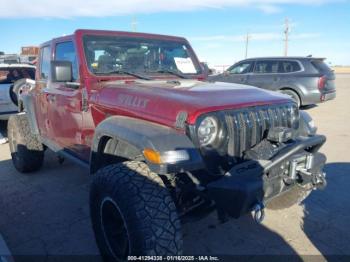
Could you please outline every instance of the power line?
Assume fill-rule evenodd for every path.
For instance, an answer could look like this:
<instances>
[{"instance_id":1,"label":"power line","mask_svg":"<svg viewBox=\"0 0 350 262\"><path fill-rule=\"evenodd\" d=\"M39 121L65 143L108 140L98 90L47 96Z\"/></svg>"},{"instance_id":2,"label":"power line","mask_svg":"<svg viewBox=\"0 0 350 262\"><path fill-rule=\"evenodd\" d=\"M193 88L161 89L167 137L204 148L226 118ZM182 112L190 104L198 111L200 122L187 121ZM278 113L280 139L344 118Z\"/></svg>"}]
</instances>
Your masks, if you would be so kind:
<instances>
[{"instance_id":1,"label":"power line","mask_svg":"<svg viewBox=\"0 0 350 262\"><path fill-rule=\"evenodd\" d=\"M245 58L249 57L248 56L248 53L249 41L251 37L248 31L246 35L245 48Z\"/></svg>"},{"instance_id":2,"label":"power line","mask_svg":"<svg viewBox=\"0 0 350 262\"><path fill-rule=\"evenodd\" d=\"M131 28L133 32L136 32L137 31L137 27L138 23L135 16L134 18L133 16L131 23Z\"/></svg>"},{"instance_id":3,"label":"power line","mask_svg":"<svg viewBox=\"0 0 350 262\"><path fill-rule=\"evenodd\" d=\"M285 56L288 56L288 51L289 37L290 29L289 24L289 20L287 17L285 20L285 24L284 37L285 35L284 42L285 42L284 53Z\"/></svg>"}]
</instances>

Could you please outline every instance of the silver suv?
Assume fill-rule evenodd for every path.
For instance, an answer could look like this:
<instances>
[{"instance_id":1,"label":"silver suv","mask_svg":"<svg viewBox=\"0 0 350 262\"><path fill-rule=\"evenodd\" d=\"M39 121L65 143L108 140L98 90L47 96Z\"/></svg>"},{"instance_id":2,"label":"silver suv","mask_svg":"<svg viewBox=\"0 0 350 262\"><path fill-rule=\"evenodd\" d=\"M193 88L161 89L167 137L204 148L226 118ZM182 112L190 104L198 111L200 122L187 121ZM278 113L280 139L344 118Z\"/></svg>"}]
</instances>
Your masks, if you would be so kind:
<instances>
[{"instance_id":1,"label":"silver suv","mask_svg":"<svg viewBox=\"0 0 350 262\"><path fill-rule=\"evenodd\" d=\"M296 101L299 106L311 105L329 100L334 99L336 95L335 82L335 74L327 65L324 58L304 57L266 57L264 58L252 58L240 61L232 66L222 74L209 77L209 80L243 84L257 87L274 91L279 91L290 96Z\"/></svg>"}]
</instances>

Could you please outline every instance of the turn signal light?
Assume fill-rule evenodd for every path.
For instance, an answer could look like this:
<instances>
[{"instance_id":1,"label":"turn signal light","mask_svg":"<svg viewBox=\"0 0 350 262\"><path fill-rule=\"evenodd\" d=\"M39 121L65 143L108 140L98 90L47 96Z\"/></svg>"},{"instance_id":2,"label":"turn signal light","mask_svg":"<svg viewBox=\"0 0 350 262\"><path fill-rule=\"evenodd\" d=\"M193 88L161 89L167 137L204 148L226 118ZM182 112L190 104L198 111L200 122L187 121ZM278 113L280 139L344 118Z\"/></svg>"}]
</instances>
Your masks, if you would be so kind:
<instances>
[{"instance_id":1,"label":"turn signal light","mask_svg":"<svg viewBox=\"0 0 350 262\"><path fill-rule=\"evenodd\" d=\"M160 153L151 149L145 148L147 149L144 149L143 153L146 159L150 162L156 164L161 164L161 158Z\"/></svg>"},{"instance_id":2,"label":"turn signal light","mask_svg":"<svg viewBox=\"0 0 350 262\"><path fill-rule=\"evenodd\" d=\"M185 150L178 150L161 152L161 153L156 151L152 149L146 148L143 152L145 159L154 164L174 164L179 162L186 161L190 159L189 153Z\"/></svg>"}]
</instances>

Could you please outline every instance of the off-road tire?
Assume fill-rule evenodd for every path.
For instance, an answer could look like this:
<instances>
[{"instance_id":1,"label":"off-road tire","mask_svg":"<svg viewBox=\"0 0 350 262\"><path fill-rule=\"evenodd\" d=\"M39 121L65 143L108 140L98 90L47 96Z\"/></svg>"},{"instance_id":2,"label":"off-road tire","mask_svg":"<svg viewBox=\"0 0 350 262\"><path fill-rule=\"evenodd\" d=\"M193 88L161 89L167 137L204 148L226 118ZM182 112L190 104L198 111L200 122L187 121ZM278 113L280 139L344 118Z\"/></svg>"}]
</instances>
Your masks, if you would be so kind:
<instances>
[{"instance_id":1,"label":"off-road tire","mask_svg":"<svg viewBox=\"0 0 350 262\"><path fill-rule=\"evenodd\" d=\"M165 186L161 178L156 174L151 172L145 163L137 161L126 161L128 162L110 165L99 170L96 174L91 185L90 196L90 212L94 231L97 244L102 255L106 261L125 261L128 255L178 255L182 253L182 241L181 226L175 205L168 190ZM116 252L117 249L115 243L119 243L122 247L120 252ZM110 234L120 232L120 235L114 234ZM114 241L113 237L119 240ZM111 232L112 227L115 232Z\"/></svg>"},{"instance_id":2,"label":"off-road tire","mask_svg":"<svg viewBox=\"0 0 350 262\"><path fill-rule=\"evenodd\" d=\"M30 129L28 120L26 114L16 115L10 116L8 123L8 136L12 160L15 167L19 172L23 173L27 173L36 171L40 169L43 163L44 157L44 150L43 145L40 141L37 136L32 134Z\"/></svg>"},{"instance_id":3,"label":"off-road tire","mask_svg":"<svg viewBox=\"0 0 350 262\"><path fill-rule=\"evenodd\" d=\"M294 100L292 101L295 101L299 109L302 105L301 100L298 94L294 91L290 89L282 89L281 92L282 93L289 96Z\"/></svg>"},{"instance_id":4,"label":"off-road tire","mask_svg":"<svg viewBox=\"0 0 350 262\"><path fill-rule=\"evenodd\" d=\"M310 187L295 186L292 188L287 192L275 198L268 202L266 206L268 209L277 210L286 209L292 207L292 206L297 204L301 204L303 200L304 200L309 196L312 191L312 188Z\"/></svg>"}]
</instances>

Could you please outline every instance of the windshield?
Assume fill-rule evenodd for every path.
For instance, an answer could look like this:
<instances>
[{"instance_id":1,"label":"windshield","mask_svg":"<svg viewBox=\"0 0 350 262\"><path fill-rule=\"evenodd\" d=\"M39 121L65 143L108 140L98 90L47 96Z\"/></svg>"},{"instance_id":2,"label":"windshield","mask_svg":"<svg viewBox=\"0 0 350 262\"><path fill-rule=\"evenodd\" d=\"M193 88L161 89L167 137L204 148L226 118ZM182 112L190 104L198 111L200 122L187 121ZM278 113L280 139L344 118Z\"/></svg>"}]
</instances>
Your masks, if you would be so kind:
<instances>
[{"instance_id":1,"label":"windshield","mask_svg":"<svg viewBox=\"0 0 350 262\"><path fill-rule=\"evenodd\" d=\"M93 36L89 35L84 37L84 49L88 67L91 72L95 74L109 74L120 73L124 71L141 73L145 74L150 73L162 73L177 72L181 74L197 74L201 72L200 65L191 52L189 47L186 43L166 40L152 39L133 37L107 36Z\"/></svg>"}]
</instances>

